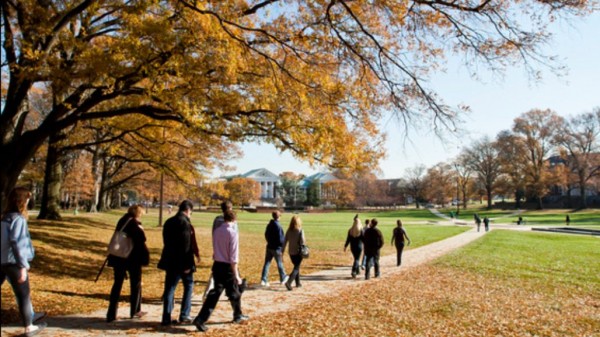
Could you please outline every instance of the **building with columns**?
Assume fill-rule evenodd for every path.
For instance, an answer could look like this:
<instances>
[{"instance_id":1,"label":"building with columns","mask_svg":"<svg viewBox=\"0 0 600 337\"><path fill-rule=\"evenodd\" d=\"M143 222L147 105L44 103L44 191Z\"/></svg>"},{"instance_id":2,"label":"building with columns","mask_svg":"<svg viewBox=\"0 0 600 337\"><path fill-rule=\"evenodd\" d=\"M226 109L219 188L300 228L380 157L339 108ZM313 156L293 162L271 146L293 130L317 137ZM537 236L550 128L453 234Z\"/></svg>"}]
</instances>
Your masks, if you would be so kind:
<instances>
[{"instance_id":1,"label":"building with columns","mask_svg":"<svg viewBox=\"0 0 600 337\"><path fill-rule=\"evenodd\" d=\"M256 169L240 175L242 177L252 179L256 181L260 184L261 188L261 202L265 203L274 203L278 196L277 188L280 184L280 180L279 176L275 174L264 168Z\"/></svg>"}]
</instances>

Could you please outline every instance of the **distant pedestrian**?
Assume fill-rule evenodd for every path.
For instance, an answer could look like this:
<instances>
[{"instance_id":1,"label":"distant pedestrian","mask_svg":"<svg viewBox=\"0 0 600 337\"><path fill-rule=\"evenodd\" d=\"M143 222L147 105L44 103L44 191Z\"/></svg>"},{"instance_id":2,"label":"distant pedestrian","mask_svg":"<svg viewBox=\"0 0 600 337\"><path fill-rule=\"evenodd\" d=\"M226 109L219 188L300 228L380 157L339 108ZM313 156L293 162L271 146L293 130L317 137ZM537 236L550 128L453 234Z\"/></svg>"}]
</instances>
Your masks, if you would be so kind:
<instances>
[{"instance_id":1,"label":"distant pedestrian","mask_svg":"<svg viewBox=\"0 0 600 337\"><path fill-rule=\"evenodd\" d=\"M489 219L488 217L484 217L483 221L484 223L485 231L488 232L489 230Z\"/></svg>"},{"instance_id":2,"label":"distant pedestrian","mask_svg":"<svg viewBox=\"0 0 600 337\"><path fill-rule=\"evenodd\" d=\"M402 256L403 250L405 246L405 238L406 240L406 246L410 245L411 241L407 235L406 231L403 227L401 220L397 220L397 226L395 229L394 227L391 243L393 246L395 242L395 246L397 253L397 266L400 266L402 261Z\"/></svg>"},{"instance_id":3,"label":"distant pedestrian","mask_svg":"<svg viewBox=\"0 0 600 337\"><path fill-rule=\"evenodd\" d=\"M383 236L380 230L376 227L378 223L377 219L372 219L370 223L370 227L365 230L364 237L364 251L367 258L366 268L365 273L365 279L369 280L370 276L370 270L372 266L374 266L375 272L375 276L377 279L380 275L380 268L379 264L380 250L384 244Z\"/></svg>"},{"instance_id":4,"label":"distant pedestrian","mask_svg":"<svg viewBox=\"0 0 600 337\"><path fill-rule=\"evenodd\" d=\"M569 226L570 224L570 216L568 215L566 215L566 225Z\"/></svg>"},{"instance_id":5,"label":"distant pedestrian","mask_svg":"<svg viewBox=\"0 0 600 337\"><path fill-rule=\"evenodd\" d=\"M27 222L28 216L27 206L32 194L29 190L21 187L16 187L9 193L6 207L2 215L0 240L1 244L1 260L0 285L2 285L7 277L13 290L17 303L22 321L25 336L32 336L42 331L48 324L44 322L34 325L37 320L44 317L46 313L34 313L31 301L30 276L29 271L30 267L30 263L33 259L35 254L31 240Z\"/></svg>"},{"instance_id":6,"label":"distant pedestrian","mask_svg":"<svg viewBox=\"0 0 600 337\"><path fill-rule=\"evenodd\" d=\"M288 246L289 257L293 264L294 268L288 279L285 283L285 285L288 290L292 290L291 284L295 281L296 287L301 287L300 276L300 268L303 258L300 250L301 246L306 244L304 233L302 229L302 222L298 215L294 215L291 220L288 228L285 234L285 239L282 253L285 252L286 243Z\"/></svg>"},{"instance_id":7,"label":"distant pedestrian","mask_svg":"<svg viewBox=\"0 0 600 337\"><path fill-rule=\"evenodd\" d=\"M284 233L279 221L281 214L278 210L277 211L272 212L272 219L268 224L265 231L265 237L267 244L265 255L265 259L262 271L261 282L261 286L269 286L268 278L269 270L271 262L274 258L276 262L280 278L281 285L283 284L289 279L285 272L282 257L282 251L285 238Z\"/></svg>"},{"instance_id":8,"label":"distant pedestrian","mask_svg":"<svg viewBox=\"0 0 600 337\"><path fill-rule=\"evenodd\" d=\"M348 230L347 239L344 246L344 250L345 252L349 244L353 257L353 262L351 274L352 278L355 278L360 272L360 261L361 255L363 251L363 227L357 213L357 215L354 218L352 227Z\"/></svg>"},{"instance_id":9,"label":"distant pedestrian","mask_svg":"<svg viewBox=\"0 0 600 337\"><path fill-rule=\"evenodd\" d=\"M481 219L477 213L475 213L474 216L474 220L476 224L477 228L478 233L480 230L481 223Z\"/></svg>"}]
</instances>

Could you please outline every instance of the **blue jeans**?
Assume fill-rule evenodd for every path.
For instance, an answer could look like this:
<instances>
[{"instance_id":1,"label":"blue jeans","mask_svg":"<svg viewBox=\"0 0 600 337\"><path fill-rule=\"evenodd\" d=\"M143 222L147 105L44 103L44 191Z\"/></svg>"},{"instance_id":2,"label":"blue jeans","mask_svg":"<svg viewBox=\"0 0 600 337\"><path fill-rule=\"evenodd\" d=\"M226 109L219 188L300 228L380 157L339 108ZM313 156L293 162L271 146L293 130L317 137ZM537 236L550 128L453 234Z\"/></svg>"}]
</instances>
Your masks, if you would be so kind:
<instances>
[{"instance_id":1,"label":"blue jeans","mask_svg":"<svg viewBox=\"0 0 600 337\"><path fill-rule=\"evenodd\" d=\"M353 275L357 275L360 274L360 263L362 251L363 251L361 247L357 247L355 248L351 247L351 251L353 256L354 262L353 260L352 273Z\"/></svg>"},{"instance_id":2,"label":"blue jeans","mask_svg":"<svg viewBox=\"0 0 600 337\"><path fill-rule=\"evenodd\" d=\"M167 324L171 322L171 315L174 305L174 298L175 290L180 279L182 281L184 289L179 320L190 319L191 303L193 292L193 273L191 272L185 274L182 272L166 271L165 282L163 297L163 311L162 322Z\"/></svg>"},{"instance_id":3,"label":"blue jeans","mask_svg":"<svg viewBox=\"0 0 600 337\"><path fill-rule=\"evenodd\" d=\"M369 280L370 276L370 270L372 266L374 266L375 272L375 277L379 277L380 275L380 267L379 263L380 253L378 250L376 253L368 252L370 253L365 253L367 261L365 273L365 279Z\"/></svg>"},{"instance_id":4,"label":"blue jeans","mask_svg":"<svg viewBox=\"0 0 600 337\"><path fill-rule=\"evenodd\" d=\"M5 278L8 278L10 285L11 285L16 298L17 303L22 320L23 326L26 327L32 324L33 318L33 311L30 294L29 273L25 283L17 283L20 276L20 267L13 264L1 266L1 283L3 283Z\"/></svg>"},{"instance_id":5,"label":"blue jeans","mask_svg":"<svg viewBox=\"0 0 600 337\"><path fill-rule=\"evenodd\" d=\"M275 257L280 278L280 282L284 282L283 281L286 275L285 272L282 259L282 253L281 248L277 249L271 249L267 248L265 256L265 262L263 267L261 281L268 282L268 277L271 260Z\"/></svg>"}]
</instances>

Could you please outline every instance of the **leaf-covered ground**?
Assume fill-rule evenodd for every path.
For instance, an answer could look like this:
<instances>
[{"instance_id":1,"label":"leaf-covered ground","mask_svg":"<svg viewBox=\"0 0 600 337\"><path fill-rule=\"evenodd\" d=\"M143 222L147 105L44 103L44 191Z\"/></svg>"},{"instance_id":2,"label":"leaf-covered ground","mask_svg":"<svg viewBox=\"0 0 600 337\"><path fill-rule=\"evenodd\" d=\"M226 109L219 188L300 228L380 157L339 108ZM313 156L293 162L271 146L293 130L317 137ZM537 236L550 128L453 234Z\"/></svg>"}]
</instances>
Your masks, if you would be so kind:
<instances>
[{"instance_id":1,"label":"leaf-covered ground","mask_svg":"<svg viewBox=\"0 0 600 337\"><path fill-rule=\"evenodd\" d=\"M571 287L558 285L550 291L545 287L539 289L534 281L505 279L488 275L476 274L446 267L428 265L408 270L398 275L378 280L374 280L341 292L317 298L310 304L288 311L251 319L246 325L228 329L214 329L199 335L214 336L520 336L600 336L600 292L590 294Z\"/></svg>"}]
</instances>

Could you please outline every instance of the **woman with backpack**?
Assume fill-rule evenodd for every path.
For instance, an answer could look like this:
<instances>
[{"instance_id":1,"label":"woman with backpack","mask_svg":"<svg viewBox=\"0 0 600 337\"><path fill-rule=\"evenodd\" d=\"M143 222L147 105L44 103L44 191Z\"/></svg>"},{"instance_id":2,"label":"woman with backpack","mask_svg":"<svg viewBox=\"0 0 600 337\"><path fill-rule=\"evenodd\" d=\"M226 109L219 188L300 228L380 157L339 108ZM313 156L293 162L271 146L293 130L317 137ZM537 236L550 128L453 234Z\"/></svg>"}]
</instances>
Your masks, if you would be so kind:
<instances>
[{"instance_id":1,"label":"woman with backpack","mask_svg":"<svg viewBox=\"0 0 600 337\"><path fill-rule=\"evenodd\" d=\"M115 231L123 231L132 240L133 248L129 255L125 258L112 255L108 255L108 265L114 268L114 282L110 294L109 307L107 313L106 320L109 324L117 318L117 309L122 286L127 273L129 277L130 287L130 318L142 318L146 313L141 311L142 289L142 267L149 265L149 251L146 245L146 237L140 219L145 209L140 205L134 205L129 208L127 212L118 222Z\"/></svg>"}]
</instances>

